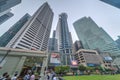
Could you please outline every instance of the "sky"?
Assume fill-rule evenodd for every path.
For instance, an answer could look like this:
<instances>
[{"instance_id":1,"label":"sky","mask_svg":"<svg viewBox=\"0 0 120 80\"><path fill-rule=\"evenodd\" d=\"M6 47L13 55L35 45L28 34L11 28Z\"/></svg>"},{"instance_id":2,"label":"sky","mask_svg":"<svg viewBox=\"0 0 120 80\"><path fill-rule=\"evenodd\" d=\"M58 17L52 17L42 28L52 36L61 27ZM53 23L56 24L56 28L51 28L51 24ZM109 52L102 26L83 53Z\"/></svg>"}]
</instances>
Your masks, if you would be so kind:
<instances>
[{"instance_id":1,"label":"sky","mask_svg":"<svg viewBox=\"0 0 120 80\"><path fill-rule=\"evenodd\" d=\"M12 8L12 12L14 13L14 16L1 25L0 26L0 36L6 32L9 28L21 18L24 14L29 13L31 15L33 15L36 10L45 2L47 1L50 6L52 9L54 13L54 17L52 25L51 33L50 37L51 36L53 32L56 28L58 20L58 15L64 12L67 13L68 17L67 21L68 21L69 30L72 34L73 41L74 43L77 39L78 40L76 33L74 29L73 23L77 20L85 16L87 17L91 17L99 27L101 27L115 40L116 40L118 35L120 35L120 9L117 8L105 3L98 0L22 0L22 3Z\"/></svg>"}]
</instances>

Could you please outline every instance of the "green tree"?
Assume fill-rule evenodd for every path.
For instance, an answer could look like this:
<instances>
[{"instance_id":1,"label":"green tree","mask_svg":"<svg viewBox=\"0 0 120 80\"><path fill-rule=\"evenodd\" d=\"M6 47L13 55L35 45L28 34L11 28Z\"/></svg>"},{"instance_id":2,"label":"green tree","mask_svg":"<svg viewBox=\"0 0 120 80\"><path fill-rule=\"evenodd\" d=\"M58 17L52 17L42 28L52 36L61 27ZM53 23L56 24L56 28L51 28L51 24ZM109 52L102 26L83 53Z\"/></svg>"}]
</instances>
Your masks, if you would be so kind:
<instances>
[{"instance_id":1,"label":"green tree","mask_svg":"<svg viewBox=\"0 0 120 80\"><path fill-rule=\"evenodd\" d=\"M78 68L80 71L85 71L86 69L86 67L82 65L79 65Z\"/></svg>"},{"instance_id":2,"label":"green tree","mask_svg":"<svg viewBox=\"0 0 120 80\"><path fill-rule=\"evenodd\" d=\"M70 67L68 66L56 66L55 68L55 72L58 74L63 73L63 74L67 73L70 69Z\"/></svg>"},{"instance_id":3,"label":"green tree","mask_svg":"<svg viewBox=\"0 0 120 80\"><path fill-rule=\"evenodd\" d=\"M86 67L86 71L87 70L93 71L94 69L94 67L88 67L90 66Z\"/></svg>"}]
</instances>

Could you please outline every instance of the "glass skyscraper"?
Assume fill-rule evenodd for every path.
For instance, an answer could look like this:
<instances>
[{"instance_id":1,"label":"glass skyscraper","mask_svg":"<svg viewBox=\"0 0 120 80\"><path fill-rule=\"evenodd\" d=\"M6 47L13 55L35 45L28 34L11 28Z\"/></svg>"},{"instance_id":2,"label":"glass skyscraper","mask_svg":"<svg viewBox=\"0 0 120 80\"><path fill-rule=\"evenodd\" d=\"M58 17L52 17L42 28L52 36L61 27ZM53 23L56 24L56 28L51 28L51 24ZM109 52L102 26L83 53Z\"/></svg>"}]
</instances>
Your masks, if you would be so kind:
<instances>
[{"instance_id":1,"label":"glass skyscraper","mask_svg":"<svg viewBox=\"0 0 120 80\"><path fill-rule=\"evenodd\" d=\"M115 7L120 8L120 0L99 0L102 1L111 5Z\"/></svg>"},{"instance_id":2,"label":"glass skyscraper","mask_svg":"<svg viewBox=\"0 0 120 80\"><path fill-rule=\"evenodd\" d=\"M29 14L26 14L17 22L6 32L0 37L0 47L5 47L9 42L17 33L28 20L29 20L30 16Z\"/></svg>"},{"instance_id":3,"label":"glass skyscraper","mask_svg":"<svg viewBox=\"0 0 120 80\"><path fill-rule=\"evenodd\" d=\"M48 45L48 52L58 52L58 48L57 39L55 38L56 32L54 29L52 38L49 38Z\"/></svg>"},{"instance_id":4,"label":"glass skyscraper","mask_svg":"<svg viewBox=\"0 0 120 80\"><path fill-rule=\"evenodd\" d=\"M70 65L71 63L71 55L70 55L72 52L72 40L71 33L70 33L68 28L67 17L68 17L66 13L62 13L59 15L59 19L57 24L56 33L56 38L58 41L58 49L60 52L62 56L62 60L61 58L63 64L66 65Z\"/></svg>"},{"instance_id":5,"label":"glass skyscraper","mask_svg":"<svg viewBox=\"0 0 120 80\"><path fill-rule=\"evenodd\" d=\"M84 17L80 19L75 22L73 23L75 24L73 24L79 39L81 40L82 44L85 49L93 49L100 50L102 52L108 52L114 55L116 54L120 54L120 52L119 48L118 48L116 43L104 30L100 27L89 17Z\"/></svg>"},{"instance_id":6,"label":"glass skyscraper","mask_svg":"<svg viewBox=\"0 0 120 80\"><path fill-rule=\"evenodd\" d=\"M0 24L4 23L4 22L13 16L13 13L9 12L1 16L0 17Z\"/></svg>"},{"instance_id":7,"label":"glass skyscraper","mask_svg":"<svg viewBox=\"0 0 120 80\"><path fill-rule=\"evenodd\" d=\"M53 18L53 14L52 10L48 4L49 3L44 3L33 15L27 22L19 31L11 40L7 45L6 47L17 48L21 49L25 49L38 50L45 51L47 48L48 41L51 29L52 22Z\"/></svg>"},{"instance_id":8,"label":"glass skyscraper","mask_svg":"<svg viewBox=\"0 0 120 80\"><path fill-rule=\"evenodd\" d=\"M6 11L7 10L11 8L12 7L13 7L18 4L21 3L21 0L0 0L0 12Z\"/></svg>"},{"instance_id":9,"label":"glass skyscraper","mask_svg":"<svg viewBox=\"0 0 120 80\"><path fill-rule=\"evenodd\" d=\"M21 3L21 0L0 0L0 24L4 23L6 21L13 16L13 13L9 12L12 10L9 8L13 7L18 4Z\"/></svg>"},{"instance_id":10,"label":"glass skyscraper","mask_svg":"<svg viewBox=\"0 0 120 80\"><path fill-rule=\"evenodd\" d=\"M120 36L118 36L118 39L116 41L117 44L120 49Z\"/></svg>"}]
</instances>

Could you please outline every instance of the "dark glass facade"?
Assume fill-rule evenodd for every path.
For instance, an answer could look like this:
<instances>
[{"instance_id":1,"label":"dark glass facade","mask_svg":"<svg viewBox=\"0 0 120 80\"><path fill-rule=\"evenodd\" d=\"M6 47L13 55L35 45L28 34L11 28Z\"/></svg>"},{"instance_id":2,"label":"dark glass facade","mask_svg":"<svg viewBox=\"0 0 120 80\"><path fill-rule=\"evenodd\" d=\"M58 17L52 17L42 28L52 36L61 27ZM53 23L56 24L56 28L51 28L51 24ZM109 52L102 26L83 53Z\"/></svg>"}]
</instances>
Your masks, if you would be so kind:
<instances>
[{"instance_id":1,"label":"dark glass facade","mask_svg":"<svg viewBox=\"0 0 120 80\"><path fill-rule=\"evenodd\" d=\"M118 36L118 39L116 41L118 47L120 48L120 36Z\"/></svg>"},{"instance_id":2,"label":"dark glass facade","mask_svg":"<svg viewBox=\"0 0 120 80\"><path fill-rule=\"evenodd\" d=\"M48 52L58 52L58 48L57 39L55 37L56 31L54 29L52 38L49 38L48 45Z\"/></svg>"},{"instance_id":3,"label":"dark glass facade","mask_svg":"<svg viewBox=\"0 0 120 80\"><path fill-rule=\"evenodd\" d=\"M1 16L0 17L0 24L1 24L13 16L13 13L9 12L8 13Z\"/></svg>"},{"instance_id":4,"label":"dark glass facade","mask_svg":"<svg viewBox=\"0 0 120 80\"><path fill-rule=\"evenodd\" d=\"M17 22L6 32L0 37L0 45L1 47L5 47L8 43L16 34L28 20L29 20L30 16L29 14L26 14Z\"/></svg>"},{"instance_id":5,"label":"dark glass facade","mask_svg":"<svg viewBox=\"0 0 120 80\"><path fill-rule=\"evenodd\" d=\"M83 48L88 49L93 49L100 50L102 52L108 52L114 54L112 55L116 54L120 54L120 52L119 48L118 48L116 43L104 30L100 27L89 17L84 17L78 20L73 24L79 39L80 39L83 45Z\"/></svg>"},{"instance_id":6,"label":"dark glass facade","mask_svg":"<svg viewBox=\"0 0 120 80\"><path fill-rule=\"evenodd\" d=\"M102 1L111 5L115 7L120 8L120 0L99 0Z\"/></svg>"},{"instance_id":7,"label":"dark glass facade","mask_svg":"<svg viewBox=\"0 0 120 80\"><path fill-rule=\"evenodd\" d=\"M22 0L0 0L0 12L2 12L9 9L14 6L22 2L20 1Z\"/></svg>"}]
</instances>

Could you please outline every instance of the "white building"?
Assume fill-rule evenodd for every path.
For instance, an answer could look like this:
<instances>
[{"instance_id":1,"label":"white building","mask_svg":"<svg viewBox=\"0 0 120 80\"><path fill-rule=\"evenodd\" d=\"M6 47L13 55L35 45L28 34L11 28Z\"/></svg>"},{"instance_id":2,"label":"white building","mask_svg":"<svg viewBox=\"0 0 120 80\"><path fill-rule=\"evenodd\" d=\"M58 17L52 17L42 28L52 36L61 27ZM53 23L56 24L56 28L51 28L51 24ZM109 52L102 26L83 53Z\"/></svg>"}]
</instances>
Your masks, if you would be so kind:
<instances>
[{"instance_id":1,"label":"white building","mask_svg":"<svg viewBox=\"0 0 120 80\"><path fill-rule=\"evenodd\" d=\"M49 3L44 3L34 14L28 21L15 36L11 40L6 47L8 47L22 49L38 50L42 50L43 51L47 49L47 45L51 29L52 22L53 18L53 13L49 5L47 4Z\"/></svg>"}]
</instances>

